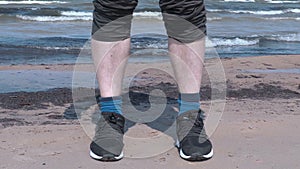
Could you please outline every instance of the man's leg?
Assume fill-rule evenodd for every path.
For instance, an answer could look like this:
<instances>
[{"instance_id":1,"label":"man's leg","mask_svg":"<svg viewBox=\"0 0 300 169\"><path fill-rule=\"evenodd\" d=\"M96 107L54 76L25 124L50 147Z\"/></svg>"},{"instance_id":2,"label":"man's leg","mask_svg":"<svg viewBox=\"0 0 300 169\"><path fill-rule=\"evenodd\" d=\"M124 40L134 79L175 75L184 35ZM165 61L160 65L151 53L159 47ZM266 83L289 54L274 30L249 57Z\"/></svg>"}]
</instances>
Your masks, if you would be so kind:
<instances>
[{"instance_id":1,"label":"man's leg","mask_svg":"<svg viewBox=\"0 0 300 169\"><path fill-rule=\"evenodd\" d=\"M120 160L123 156L123 139L125 118L122 115L121 105L122 105L121 91L122 81L126 64L129 56L130 44L130 30L132 15L133 11L137 4L137 0L127 1L129 0L95 0L94 3L95 9L93 14L92 47L92 55L96 69L97 78L100 90L101 97L99 101L99 104L102 116L97 123L95 131L95 135L91 144L90 145L90 155L93 159L104 161L111 161Z\"/></svg>"},{"instance_id":2,"label":"man's leg","mask_svg":"<svg viewBox=\"0 0 300 169\"><path fill-rule=\"evenodd\" d=\"M200 108L200 88L202 76L203 61L205 48L205 42L204 38L200 40L194 42L183 44L174 39L170 38L169 41L169 50L171 57L172 64L175 74L179 88L179 92L180 92L178 101L179 103L179 114L177 118L177 134L178 138L177 147L179 148L180 156L184 159L194 161L199 161L206 160L212 157L213 153L212 145L205 131L203 122L204 118L203 112Z\"/></svg>"},{"instance_id":3,"label":"man's leg","mask_svg":"<svg viewBox=\"0 0 300 169\"><path fill-rule=\"evenodd\" d=\"M178 141L177 145L179 149L180 155L183 159L195 161L205 160L211 158L213 154L212 145L205 132L203 120L203 113L200 108L200 88L202 76L203 61L205 50L205 40L206 28L205 23L206 21L204 4L202 0L161 0L160 5L162 9L165 24L169 38L169 51L172 63L179 88L180 95L178 100L179 104L179 114L177 118L177 131Z\"/></svg>"},{"instance_id":4,"label":"man's leg","mask_svg":"<svg viewBox=\"0 0 300 169\"><path fill-rule=\"evenodd\" d=\"M123 77L124 70L129 56L130 46L130 40L128 37L127 39L115 42L107 42L99 41L92 39L92 55L96 69L96 73L99 86L100 92L101 97L112 97L121 95L121 85Z\"/></svg>"},{"instance_id":5,"label":"man's leg","mask_svg":"<svg viewBox=\"0 0 300 169\"><path fill-rule=\"evenodd\" d=\"M191 94L195 93L199 93L202 77L202 71L204 58L205 48L205 38L189 43L183 43L176 40L172 38L169 38L169 52L171 56L172 65L174 69L180 93L187 93Z\"/></svg>"}]
</instances>

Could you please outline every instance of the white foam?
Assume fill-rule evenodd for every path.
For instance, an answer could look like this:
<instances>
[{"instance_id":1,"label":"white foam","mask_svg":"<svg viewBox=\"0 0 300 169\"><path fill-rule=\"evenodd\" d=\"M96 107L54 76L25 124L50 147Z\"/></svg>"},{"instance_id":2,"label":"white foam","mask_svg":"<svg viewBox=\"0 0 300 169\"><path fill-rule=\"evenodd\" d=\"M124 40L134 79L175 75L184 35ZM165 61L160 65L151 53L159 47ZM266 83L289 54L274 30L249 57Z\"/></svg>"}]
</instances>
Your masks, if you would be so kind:
<instances>
[{"instance_id":1,"label":"white foam","mask_svg":"<svg viewBox=\"0 0 300 169\"><path fill-rule=\"evenodd\" d=\"M92 20L92 13L90 12L71 11L62 11L61 14L63 16L31 16L17 15L17 18L19 18L23 20L38 21L44 22L55 21L71 21L80 20L87 21ZM140 18L146 18L162 19L162 14L159 12L152 12L147 11L143 12L136 12L132 15L135 17Z\"/></svg>"},{"instance_id":2,"label":"white foam","mask_svg":"<svg viewBox=\"0 0 300 169\"><path fill-rule=\"evenodd\" d=\"M283 4L290 3L300 3L300 1L284 0L283 1L279 0L264 0L265 2L275 4L281 4L285 3ZM245 3L252 2L256 2L256 0L224 0L224 2L247 2Z\"/></svg>"},{"instance_id":3,"label":"white foam","mask_svg":"<svg viewBox=\"0 0 300 169\"><path fill-rule=\"evenodd\" d=\"M35 21L46 22L63 21L75 21L77 20L88 21L92 20L92 18L87 16L81 16L83 17L77 16L72 17L64 16L28 16L18 15L15 17L22 19L22 20Z\"/></svg>"},{"instance_id":4,"label":"white foam","mask_svg":"<svg viewBox=\"0 0 300 169\"><path fill-rule=\"evenodd\" d=\"M264 15L274 15L286 13L284 11L280 10L263 11L257 11L241 10L236 10L234 11L229 11L227 12L236 13L249 14Z\"/></svg>"},{"instance_id":5,"label":"white foam","mask_svg":"<svg viewBox=\"0 0 300 169\"><path fill-rule=\"evenodd\" d=\"M146 11L144 12L134 12L133 15L134 17L149 18L162 19L162 15L161 12L154 12Z\"/></svg>"},{"instance_id":6,"label":"white foam","mask_svg":"<svg viewBox=\"0 0 300 169\"><path fill-rule=\"evenodd\" d=\"M276 4L285 3L300 3L299 1L284 1L274 0L276 1L272 0L265 0L265 2L270 3Z\"/></svg>"},{"instance_id":7,"label":"white foam","mask_svg":"<svg viewBox=\"0 0 300 169\"><path fill-rule=\"evenodd\" d=\"M272 17L268 18L264 18L262 19L271 20L300 20L300 17Z\"/></svg>"},{"instance_id":8,"label":"white foam","mask_svg":"<svg viewBox=\"0 0 300 169\"><path fill-rule=\"evenodd\" d=\"M168 47L168 45L166 44L156 43L158 44L146 44L142 45L140 44L133 46L138 49L143 49L143 48L147 49L151 48L149 49L163 49Z\"/></svg>"},{"instance_id":9,"label":"white foam","mask_svg":"<svg viewBox=\"0 0 300 169\"><path fill-rule=\"evenodd\" d=\"M259 11L243 10L228 10L212 9L207 9L208 12L226 12L240 14L248 14L263 15L272 15L283 14L289 11L294 11L294 12L297 10L293 9L289 9L285 11L281 10L277 10L263 11Z\"/></svg>"},{"instance_id":10,"label":"white foam","mask_svg":"<svg viewBox=\"0 0 300 169\"><path fill-rule=\"evenodd\" d=\"M254 45L258 43L259 43L259 39L249 40L239 38L229 39L217 38L213 38L211 39L212 43L212 46L216 47L217 46L247 46Z\"/></svg>"},{"instance_id":11,"label":"white foam","mask_svg":"<svg viewBox=\"0 0 300 169\"><path fill-rule=\"evenodd\" d=\"M208 17L207 20L210 21L222 20L222 17Z\"/></svg>"},{"instance_id":12,"label":"white foam","mask_svg":"<svg viewBox=\"0 0 300 169\"><path fill-rule=\"evenodd\" d=\"M289 12L296 13L300 13L300 9L288 9L287 11Z\"/></svg>"},{"instance_id":13,"label":"white foam","mask_svg":"<svg viewBox=\"0 0 300 169\"><path fill-rule=\"evenodd\" d=\"M206 11L213 12L223 12L225 10L215 9L206 9Z\"/></svg>"},{"instance_id":14,"label":"white foam","mask_svg":"<svg viewBox=\"0 0 300 169\"><path fill-rule=\"evenodd\" d=\"M17 18L19 18L23 20L36 21L44 22L57 21L71 21L80 20L87 21L92 20L92 15L94 15L90 12L71 11L62 11L61 14L63 16L33 16L17 15ZM143 12L136 12L132 15L135 17L140 18L146 18L162 19L162 14L159 12L152 12L147 11Z\"/></svg>"},{"instance_id":15,"label":"white foam","mask_svg":"<svg viewBox=\"0 0 300 169\"><path fill-rule=\"evenodd\" d=\"M90 12L84 12L70 11L63 11L62 10L61 15L68 16L75 16L82 17L87 16L92 17L92 13Z\"/></svg>"},{"instance_id":16,"label":"white foam","mask_svg":"<svg viewBox=\"0 0 300 169\"><path fill-rule=\"evenodd\" d=\"M90 12L86 12L68 11L62 11L61 14L63 16L32 16L18 15L15 17L22 19L22 20L35 21L46 22L63 21L74 21L79 20L84 21L88 21L92 20L92 13Z\"/></svg>"},{"instance_id":17,"label":"white foam","mask_svg":"<svg viewBox=\"0 0 300 169\"><path fill-rule=\"evenodd\" d=\"M286 35L273 35L272 37L268 37L267 39L279 41L292 42L300 42L300 34L288 34Z\"/></svg>"},{"instance_id":18,"label":"white foam","mask_svg":"<svg viewBox=\"0 0 300 169\"><path fill-rule=\"evenodd\" d=\"M31 47L34 48L46 50L73 50L78 49L80 48L72 47L54 47L56 46L52 47L47 46L47 47L36 46Z\"/></svg>"},{"instance_id":19,"label":"white foam","mask_svg":"<svg viewBox=\"0 0 300 169\"><path fill-rule=\"evenodd\" d=\"M0 1L0 4L4 5L13 4L51 4L56 3L60 4L67 3L69 2L59 1L38 1L31 0L27 1Z\"/></svg>"},{"instance_id":20,"label":"white foam","mask_svg":"<svg viewBox=\"0 0 300 169\"><path fill-rule=\"evenodd\" d=\"M224 0L224 2L255 2L255 0Z\"/></svg>"},{"instance_id":21,"label":"white foam","mask_svg":"<svg viewBox=\"0 0 300 169\"><path fill-rule=\"evenodd\" d=\"M212 9L207 9L207 11L212 12L226 12L240 14L247 14L264 15L276 15L288 13L300 13L300 9L296 8L292 9L278 10L261 11L244 10L228 10Z\"/></svg>"}]
</instances>

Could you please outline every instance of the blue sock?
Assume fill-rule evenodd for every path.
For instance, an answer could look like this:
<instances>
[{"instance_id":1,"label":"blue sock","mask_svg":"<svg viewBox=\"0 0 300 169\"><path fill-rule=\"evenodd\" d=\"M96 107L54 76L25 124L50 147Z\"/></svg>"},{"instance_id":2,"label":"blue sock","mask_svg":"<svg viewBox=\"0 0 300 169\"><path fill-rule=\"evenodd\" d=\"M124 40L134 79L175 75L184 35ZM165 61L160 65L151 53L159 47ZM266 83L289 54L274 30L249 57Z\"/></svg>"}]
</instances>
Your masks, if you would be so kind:
<instances>
[{"instance_id":1,"label":"blue sock","mask_svg":"<svg viewBox=\"0 0 300 169\"><path fill-rule=\"evenodd\" d=\"M120 114L122 114L122 98L121 96L118 96L114 97L101 97L99 103L98 103L100 107L100 111L103 112L114 112Z\"/></svg>"},{"instance_id":2,"label":"blue sock","mask_svg":"<svg viewBox=\"0 0 300 169\"><path fill-rule=\"evenodd\" d=\"M179 115L185 112L193 110L199 110L200 106L200 94L198 93L180 93L179 96L178 100L179 106L179 112L178 116Z\"/></svg>"}]
</instances>

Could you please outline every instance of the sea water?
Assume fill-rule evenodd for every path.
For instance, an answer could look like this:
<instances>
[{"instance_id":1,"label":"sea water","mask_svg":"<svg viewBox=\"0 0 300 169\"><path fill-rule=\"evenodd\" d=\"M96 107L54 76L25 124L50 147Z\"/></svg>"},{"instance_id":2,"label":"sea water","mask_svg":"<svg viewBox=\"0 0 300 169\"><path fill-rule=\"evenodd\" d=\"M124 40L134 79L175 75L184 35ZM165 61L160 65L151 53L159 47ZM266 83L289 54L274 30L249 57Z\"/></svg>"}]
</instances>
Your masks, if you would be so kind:
<instances>
[{"instance_id":1,"label":"sea water","mask_svg":"<svg viewBox=\"0 0 300 169\"><path fill-rule=\"evenodd\" d=\"M68 63L75 63L80 51L90 38L93 6L91 0L10 0L8 1L0 0L0 65L23 64L45 64ZM211 42L210 45L216 49L220 57L235 57L288 54L300 54L300 0L206 0L208 37ZM165 60L167 47L167 39L158 3L158 0L140 0L139 4L134 13L134 18L132 30L132 56L131 61L158 61ZM90 56L86 56L86 62L91 62ZM89 44L84 46L89 49Z\"/></svg>"}]
</instances>

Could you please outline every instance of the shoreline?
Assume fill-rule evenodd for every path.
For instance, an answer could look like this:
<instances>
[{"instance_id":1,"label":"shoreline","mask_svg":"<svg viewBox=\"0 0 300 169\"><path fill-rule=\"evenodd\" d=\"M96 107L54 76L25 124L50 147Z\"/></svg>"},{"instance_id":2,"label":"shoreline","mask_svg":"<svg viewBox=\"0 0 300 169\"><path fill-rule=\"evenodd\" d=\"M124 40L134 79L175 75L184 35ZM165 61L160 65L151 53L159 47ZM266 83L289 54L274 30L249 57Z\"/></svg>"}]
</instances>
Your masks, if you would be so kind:
<instances>
[{"instance_id":1,"label":"shoreline","mask_svg":"<svg viewBox=\"0 0 300 169\"><path fill-rule=\"evenodd\" d=\"M276 83L278 83L288 90L298 91L299 85L298 81L300 72L300 55L275 55L273 56L259 56L251 57L229 58L218 59L214 58L205 60L202 84L203 87L210 86L210 79L208 73L209 67L219 64L220 73L224 70L226 80L226 84L229 89L250 88L245 82L252 81L256 84L270 84L276 86ZM0 93L21 92L21 91L28 92L46 91L51 89L79 87L84 88L97 88L95 81L95 69L93 63L89 64L51 64L47 65L43 64L39 65L14 65L0 66L0 78L2 89ZM171 77L167 77L168 74L174 77L172 71L172 65L168 62L148 63L139 62L135 63L128 63L125 74L124 83L133 83L137 86L157 85L161 82L175 84L177 83ZM276 79L283 79L287 78L286 75L290 75L295 78L288 78L289 83L284 82L284 80L280 80L276 81ZM73 82L75 76L78 80L82 79L87 82L85 83L78 81L77 83ZM146 74L138 74L144 71ZM165 73L158 71L166 71Z\"/></svg>"},{"instance_id":2,"label":"shoreline","mask_svg":"<svg viewBox=\"0 0 300 169\"><path fill-rule=\"evenodd\" d=\"M48 70L67 71L71 71L74 69L74 65L77 65L83 68L87 65L91 65L93 63L79 63L77 64L73 63L53 64L45 64L41 63L43 64L18 64L4 65L0 65L0 71L5 70L41 70L45 69ZM250 58L254 58L254 60L258 60L261 58L265 58L261 60L267 60L274 57L280 58L280 60L284 59L281 57L299 57L300 59L300 54L294 54L290 55L272 55L252 56L234 57L230 57L220 58L220 60L224 60L222 61L234 59L241 60L247 60ZM138 64L143 63L147 64L149 62L136 62L130 63L130 62L127 64ZM213 60L216 58L205 58L205 61ZM295 63L295 65L300 67L300 62L299 64ZM90 69L90 71L93 71L93 69ZM160 61L156 63L160 63L161 61ZM162 61L164 62L169 62L167 61ZM292 60L296 60L298 59L294 59ZM154 63L150 63L148 64L152 64Z\"/></svg>"}]
</instances>

